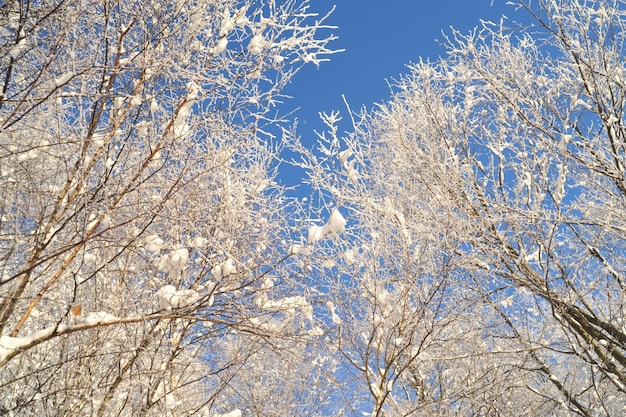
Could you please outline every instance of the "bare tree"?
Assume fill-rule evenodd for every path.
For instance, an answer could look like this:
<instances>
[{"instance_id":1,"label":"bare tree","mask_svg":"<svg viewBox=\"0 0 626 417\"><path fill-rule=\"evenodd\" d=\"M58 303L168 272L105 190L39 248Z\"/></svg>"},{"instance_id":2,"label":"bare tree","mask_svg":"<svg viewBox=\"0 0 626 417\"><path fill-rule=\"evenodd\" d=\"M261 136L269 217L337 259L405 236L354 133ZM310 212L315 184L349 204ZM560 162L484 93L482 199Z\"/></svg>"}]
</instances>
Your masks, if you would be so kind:
<instances>
[{"instance_id":1,"label":"bare tree","mask_svg":"<svg viewBox=\"0 0 626 417\"><path fill-rule=\"evenodd\" d=\"M38 2L15 0L0 5L0 309L0 410L6 415L210 415L230 405L216 402L227 381L221 372L245 367L245 358L234 364L220 347L234 332L250 354L277 336L312 337L312 322L304 320L296 327L267 326L268 318L283 310L281 291L298 294L298 318L307 310L307 300L294 283L287 248L281 242L290 235L289 218L298 214L273 180L279 148L265 129L279 120L269 112L281 98L280 90L303 63L318 63L333 51L326 47L332 37L315 37L326 26L310 12L306 1L100 1L66 0ZM283 279L270 287L267 282L269 272ZM271 296L275 303L254 303L257 298Z\"/></svg>"},{"instance_id":2,"label":"bare tree","mask_svg":"<svg viewBox=\"0 0 626 417\"><path fill-rule=\"evenodd\" d=\"M339 139L337 114L325 115L330 134L321 137L319 153L310 153L304 164L321 201L330 201L349 213L350 232L318 250L335 257L328 276L335 276L333 290L342 294L333 306L335 340L355 377L362 404L355 412L371 411L373 415L550 415L615 416L624 414L626 373L624 205L625 201L624 170L624 38L625 10L623 2L566 0L517 3L531 23L525 26L505 19L499 23L485 22L469 35L454 31L447 39L447 55L435 63L412 64L409 74L398 81L392 100L353 122L354 133Z\"/></svg>"},{"instance_id":3,"label":"bare tree","mask_svg":"<svg viewBox=\"0 0 626 417\"><path fill-rule=\"evenodd\" d=\"M518 393L508 392L511 384L523 384L533 372L519 372L527 363L527 349L515 341L500 340L503 323L496 325L472 279L473 275L483 273L486 263L465 257L466 237L474 227L468 216L461 215L441 191L454 181L455 173L442 171L446 167L439 158L425 153L412 141L401 142L389 121L361 119L353 134L340 139L337 134L338 114L324 115L331 132L322 136L317 154L310 152L303 166L311 170L313 185L321 200L322 212L336 204L325 227L332 225L333 212L345 212L348 217L348 226L343 233L329 233L317 240L318 226L312 226L306 246L298 250L308 256L316 275L324 277L327 290L325 339L334 349L342 370L335 375L351 408L346 410L346 415L358 415L364 412L376 416L486 414L495 409L504 414L507 410L515 415L515 402L525 398ZM541 414L552 408L538 400L524 415Z\"/></svg>"}]
</instances>

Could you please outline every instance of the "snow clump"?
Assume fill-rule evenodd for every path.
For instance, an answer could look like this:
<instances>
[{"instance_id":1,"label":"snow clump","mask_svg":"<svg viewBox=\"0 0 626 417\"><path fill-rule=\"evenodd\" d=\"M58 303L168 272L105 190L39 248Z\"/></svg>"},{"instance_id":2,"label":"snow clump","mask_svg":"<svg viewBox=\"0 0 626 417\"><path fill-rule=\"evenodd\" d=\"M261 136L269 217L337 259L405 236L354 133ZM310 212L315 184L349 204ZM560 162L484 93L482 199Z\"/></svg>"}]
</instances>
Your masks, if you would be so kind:
<instances>
[{"instance_id":1,"label":"snow clump","mask_svg":"<svg viewBox=\"0 0 626 417\"><path fill-rule=\"evenodd\" d=\"M118 322L120 321L120 318L103 311L97 312L92 312L87 315L85 319L86 323L90 325L103 324L108 324Z\"/></svg>"},{"instance_id":2,"label":"snow clump","mask_svg":"<svg viewBox=\"0 0 626 417\"><path fill-rule=\"evenodd\" d=\"M178 248L168 253L159 258L157 265L159 269L165 272L169 275L181 272L186 269L189 261L189 252L184 248Z\"/></svg>"},{"instance_id":3,"label":"snow clump","mask_svg":"<svg viewBox=\"0 0 626 417\"><path fill-rule=\"evenodd\" d=\"M211 271L214 277L219 280L232 274L237 272L236 266L232 258L229 257L226 261L220 264L214 266Z\"/></svg>"},{"instance_id":4,"label":"snow clump","mask_svg":"<svg viewBox=\"0 0 626 417\"><path fill-rule=\"evenodd\" d=\"M161 308L168 310L184 308L195 304L200 300L200 296L196 291L189 289L184 289L178 290L172 285L166 285L157 291L158 298L159 296Z\"/></svg>"},{"instance_id":5,"label":"snow clump","mask_svg":"<svg viewBox=\"0 0 626 417\"><path fill-rule=\"evenodd\" d=\"M308 241L309 245L310 244L314 243L324 238L327 234L339 232L345 228L346 222L345 218L341 214L338 209L334 209L332 212L328 222L322 226L312 225L309 230Z\"/></svg>"},{"instance_id":6,"label":"snow clump","mask_svg":"<svg viewBox=\"0 0 626 417\"><path fill-rule=\"evenodd\" d=\"M263 50L267 42L266 42L264 38L261 34L256 34L250 41L249 46L248 44L248 49L252 54L259 55Z\"/></svg>"}]
</instances>

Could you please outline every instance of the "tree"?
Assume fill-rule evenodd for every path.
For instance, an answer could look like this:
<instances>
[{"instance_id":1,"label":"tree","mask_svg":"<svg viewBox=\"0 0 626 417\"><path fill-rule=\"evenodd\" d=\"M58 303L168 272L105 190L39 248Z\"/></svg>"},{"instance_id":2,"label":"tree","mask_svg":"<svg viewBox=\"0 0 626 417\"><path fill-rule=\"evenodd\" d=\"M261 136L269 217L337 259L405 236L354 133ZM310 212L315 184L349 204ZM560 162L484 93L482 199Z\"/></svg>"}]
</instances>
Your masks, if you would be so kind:
<instances>
[{"instance_id":1,"label":"tree","mask_svg":"<svg viewBox=\"0 0 626 417\"><path fill-rule=\"evenodd\" d=\"M626 202L624 104L626 89L624 67L626 11L623 2L560 0L516 3L533 22L525 26L504 20L499 24L488 22L466 35L454 30L446 40L448 54L435 63L419 62L397 82L392 100L352 122L354 132L339 139L337 114L325 115L331 133L321 136L319 153L311 153L302 165L311 171L311 183L322 201L330 201L349 213L350 232L318 250L335 260L324 273L335 278L332 284L341 295L332 307L333 323L327 333L346 360L363 408L377 416L416 415L552 415L615 416L624 414L626 374L624 206Z\"/></svg>"},{"instance_id":2,"label":"tree","mask_svg":"<svg viewBox=\"0 0 626 417\"><path fill-rule=\"evenodd\" d=\"M318 63L333 51L326 46L333 37L316 38L325 19L314 20L306 1L176 1L131 0L122 2L70 0L39 2L16 0L0 4L0 240L0 410L6 415L213 415L233 411L223 390L259 349L280 348L282 337L292 346L317 336L308 312L305 287L298 285L283 239L291 237L289 223L298 219L298 207L291 204L274 180L281 145L273 142L267 128L281 120L269 112L281 98L280 90L303 63ZM229 359L222 345L235 337L249 355ZM281 305L286 293L296 297L297 305ZM287 315L293 318L289 325L276 321Z\"/></svg>"}]
</instances>

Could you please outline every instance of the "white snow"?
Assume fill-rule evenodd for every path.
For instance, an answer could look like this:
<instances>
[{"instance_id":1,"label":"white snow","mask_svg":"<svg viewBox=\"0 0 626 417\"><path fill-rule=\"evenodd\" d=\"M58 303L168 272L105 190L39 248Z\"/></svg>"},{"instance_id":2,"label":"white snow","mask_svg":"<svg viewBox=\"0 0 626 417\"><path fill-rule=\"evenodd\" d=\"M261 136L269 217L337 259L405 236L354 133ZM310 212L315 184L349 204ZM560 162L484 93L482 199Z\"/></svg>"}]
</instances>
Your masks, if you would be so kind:
<instances>
[{"instance_id":1,"label":"white snow","mask_svg":"<svg viewBox=\"0 0 626 417\"><path fill-rule=\"evenodd\" d=\"M336 308L334 304L330 301L329 300L326 304L331 314L331 318L333 323L338 326L342 324L343 322L340 317L336 314Z\"/></svg>"},{"instance_id":2,"label":"white snow","mask_svg":"<svg viewBox=\"0 0 626 417\"><path fill-rule=\"evenodd\" d=\"M56 86L58 87L63 85L70 81L73 76L74 78L74 73L70 71L63 74L59 77L54 80Z\"/></svg>"},{"instance_id":3,"label":"white snow","mask_svg":"<svg viewBox=\"0 0 626 417\"><path fill-rule=\"evenodd\" d=\"M171 252L160 257L157 263L157 267L168 274L179 273L186 269L189 261L189 252L184 248L179 248L171 251Z\"/></svg>"},{"instance_id":4,"label":"white snow","mask_svg":"<svg viewBox=\"0 0 626 417\"><path fill-rule=\"evenodd\" d=\"M136 95L132 95L131 97L130 95L129 108L135 108L142 104L143 100L141 96Z\"/></svg>"},{"instance_id":5,"label":"white snow","mask_svg":"<svg viewBox=\"0 0 626 417\"><path fill-rule=\"evenodd\" d=\"M212 52L215 54L219 54L225 51L227 47L228 43L228 39L226 37L222 37L218 42L216 46L213 48Z\"/></svg>"},{"instance_id":6,"label":"white snow","mask_svg":"<svg viewBox=\"0 0 626 417\"><path fill-rule=\"evenodd\" d=\"M19 42L9 51L9 55L14 59L16 59L24 48L26 43L26 40L27 39L23 38L19 40Z\"/></svg>"},{"instance_id":7,"label":"white snow","mask_svg":"<svg viewBox=\"0 0 626 417\"><path fill-rule=\"evenodd\" d=\"M91 221L87 224L86 229L88 231L93 231L99 225L100 221L99 217L98 219L97 217L92 220L91 217L93 216L96 217L92 214L90 217L90 219Z\"/></svg>"},{"instance_id":8,"label":"white snow","mask_svg":"<svg viewBox=\"0 0 626 417\"><path fill-rule=\"evenodd\" d=\"M234 410L229 412L225 414L218 414L214 417L242 417L242 413L241 410L237 409Z\"/></svg>"},{"instance_id":9,"label":"white snow","mask_svg":"<svg viewBox=\"0 0 626 417\"><path fill-rule=\"evenodd\" d=\"M92 312L87 315L85 319L86 323L91 325L100 324L105 324L117 322L121 320L115 316L103 311L97 312Z\"/></svg>"},{"instance_id":10,"label":"white snow","mask_svg":"<svg viewBox=\"0 0 626 417\"><path fill-rule=\"evenodd\" d=\"M370 384L370 388L373 395L377 398L381 397L382 395L382 393L376 382L373 382Z\"/></svg>"},{"instance_id":11,"label":"white snow","mask_svg":"<svg viewBox=\"0 0 626 417\"><path fill-rule=\"evenodd\" d=\"M561 164L557 164L558 176L553 188L554 189L553 193L553 197L556 203L560 204L565 194L565 188L567 169L566 165L559 163Z\"/></svg>"},{"instance_id":12,"label":"white snow","mask_svg":"<svg viewBox=\"0 0 626 417\"><path fill-rule=\"evenodd\" d=\"M503 307L507 308L512 306L513 302L514 297L513 296L509 296L501 301L500 303Z\"/></svg>"},{"instance_id":13,"label":"white snow","mask_svg":"<svg viewBox=\"0 0 626 417\"><path fill-rule=\"evenodd\" d=\"M49 336L54 332L55 328L51 327L30 333L28 336L20 337L0 336L0 362L2 362L9 356L18 351L24 350L38 340L47 338Z\"/></svg>"},{"instance_id":14,"label":"white snow","mask_svg":"<svg viewBox=\"0 0 626 417\"><path fill-rule=\"evenodd\" d=\"M262 330L269 331L280 331L284 324L283 322L275 318L269 319L262 319L257 317L250 318L250 323L254 326Z\"/></svg>"},{"instance_id":15,"label":"white snow","mask_svg":"<svg viewBox=\"0 0 626 417\"><path fill-rule=\"evenodd\" d=\"M406 225L406 220L404 214L399 210L395 208L391 200L385 197L384 202L385 205L384 210L387 214L388 213L396 219L400 230L403 236L406 240L410 240L410 233Z\"/></svg>"},{"instance_id":16,"label":"white snow","mask_svg":"<svg viewBox=\"0 0 626 417\"><path fill-rule=\"evenodd\" d=\"M236 272L236 267L232 258L228 258L222 267L222 275L225 276L231 275L231 274Z\"/></svg>"},{"instance_id":17,"label":"white snow","mask_svg":"<svg viewBox=\"0 0 626 417\"><path fill-rule=\"evenodd\" d=\"M249 7L244 5L239 9L237 11L234 16L235 20L235 25L241 27L246 26L249 22L247 16L246 18L247 7Z\"/></svg>"},{"instance_id":18,"label":"white snow","mask_svg":"<svg viewBox=\"0 0 626 417\"><path fill-rule=\"evenodd\" d=\"M308 335L313 336L322 336L324 335L324 331L318 326L315 326L307 332Z\"/></svg>"},{"instance_id":19,"label":"white snow","mask_svg":"<svg viewBox=\"0 0 626 417\"><path fill-rule=\"evenodd\" d=\"M272 311L282 311L293 314L295 309L300 309L304 315L309 321L313 321L313 311L312 307L304 296L293 296L275 300L270 300L262 293L255 299L255 303L262 309Z\"/></svg>"},{"instance_id":20,"label":"white snow","mask_svg":"<svg viewBox=\"0 0 626 417\"><path fill-rule=\"evenodd\" d=\"M261 71L260 67L257 66L253 71L246 75L246 78L251 79L256 79L261 77Z\"/></svg>"},{"instance_id":21,"label":"white snow","mask_svg":"<svg viewBox=\"0 0 626 417\"><path fill-rule=\"evenodd\" d=\"M340 152L339 151L338 157L339 155L340 160L344 166L347 164L347 161L349 157L353 155L353 154L352 150L348 149L345 150Z\"/></svg>"},{"instance_id":22,"label":"white snow","mask_svg":"<svg viewBox=\"0 0 626 417\"><path fill-rule=\"evenodd\" d=\"M205 238L200 236L195 236L190 243L190 245L191 247L200 248L204 247L208 242L208 239Z\"/></svg>"},{"instance_id":23,"label":"white snow","mask_svg":"<svg viewBox=\"0 0 626 417\"><path fill-rule=\"evenodd\" d=\"M171 263L179 265L182 269L182 267L186 266L189 260L189 254L186 248L180 248L171 252L170 255Z\"/></svg>"},{"instance_id":24,"label":"white snow","mask_svg":"<svg viewBox=\"0 0 626 417\"><path fill-rule=\"evenodd\" d=\"M228 257L227 260L220 264L214 266L211 271L216 279L221 279L230 275L237 272L236 266L232 258Z\"/></svg>"},{"instance_id":25,"label":"white snow","mask_svg":"<svg viewBox=\"0 0 626 417\"><path fill-rule=\"evenodd\" d=\"M482 260L478 259L475 259L475 265L485 270L489 270L491 269L490 265L486 262Z\"/></svg>"},{"instance_id":26,"label":"white snow","mask_svg":"<svg viewBox=\"0 0 626 417\"><path fill-rule=\"evenodd\" d=\"M304 255L308 254L308 249L306 246L298 244L294 244L290 246L288 253L290 255L302 254Z\"/></svg>"},{"instance_id":27,"label":"white snow","mask_svg":"<svg viewBox=\"0 0 626 417\"><path fill-rule=\"evenodd\" d=\"M312 225L309 230L308 241L309 245L310 244L317 242L330 233L335 233L345 229L346 221L337 208L332 210L328 223L322 226Z\"/></svg>"},{"instance_id":28,"label":"white snow","mask_svg":"<svg viewBox=\"0 0 626 417\"><path fill-rule=\"evenodd\" d=\"M148 132L149 126L150 128L150 123L145 121L139 123L135 126L137 133L140 136L145 136Z\"/></svg>"},{"instance_id":29,"label":"white snow","mask_svg":"<svg viewBox=\"0 0 626 417\"><path fill-rule=\"evenodd\" d=\"M325 226L320 226L314 225L309 228L308 239L308 244L311 244L316 242L320 240L327 232L327 231Z\"/></svg>"},{"instance_id":30,"label":"white snow","mask_svg":"<svg viewBox=\"0 0 626 417\"><path fill-rule=\"evenodd\" d=\"M92 137L91 142L94 146L94 147L99 148L103 146L104 144L104 137L102 134L98 133L94 133Z\"/></svg>"},{"instance_id":31,"label":"white snow","mask_svg":"<svg viewBox=\"0 0 626 417\"><path fill-rule=\"evenodd\" d=\"M125 102L126 98L121 96L120 96L113 98L113 105L111 111L112 116L115 118L119 117L122 112L125 105Z\"/></svg>"},{"instance_id":32,"label":"white snow","mask_svg":"<svg viewBox=\"0 0 626 417\"><path fill-rule=\"evenodd\" d=\"M257 55L261 53L266 44L267 43L262 35L258 34L251 39L249 44L248 46L248 50L253 54Z\"/></svg>"},{"instance_id":33,"label":"white snow","mask_svg":"<svg viewBox=\"0 0 626 417\"><path fill-rule=\"evenodd\" d=\"M38 150L34 149L30 150L31 151L21 153L18 157L18 160L21 161L25 161L31 159L35 159L37 158L39 154Z\"/></svg>"},{"instance_id":34,"label":"white snow","mask_svg":"<svg viewBox=\"0 0 626 417\"><path fill-rule=\"evenodd\" d=\"M355 254L353 250L351 249L347 249L343 256L343 258L344 262L348 265L352 265L355 261Z\"/></svg>"},{"instance_id":35,"label":"white snow","mask_svg":"<svg viewBox=\"0 0 626 417\"><path fill-rule=\"evenodd\" d=\"M353 181L357 181L359 177L358 170L354 167L355 160L349 161L348 160L353 154L352 150L346 148L346 150L339 152L338 156L342 164L346 170L348 174L348 178ZM334 122L336 115L332 115L328 118L329 122ZM337 119L340 120L341 118Z\"/></svg>"},{"instance_id":36,"label":"white snow","mask_svg":"<svg viewBox=\"0 0 626 417\"><path fill-rule=\"evenodd\" d=\"M178 111L174 120L173 127L174 135L177 137L185 137L191 130L187 122L188 119L191 114L191 109L199 94L201 88L196 83L190 82L187 86L188 92L183 103Z\"/></svg>"},{"instance_id":37,"label":"white snow","mask_svg":"<svg viewBox=\"0 0 626 417\"><path fill-rule=\"evenodd\" d=\"M334 233L343 230L346 224L346 220L337 209L334 209L331 214L328 224L328 228L329 232Z\"/></svg>"},{"instance_id":38,"label":"white snow","mask_svg":"<svg viewBox=\"0 0 626 417\"><path fill-rule=\"evenodd\" d=\"M265 276L262 281L261 288L264 290L268 290L274 288L275 284L275 279L270 276Z\"/></svg>"},{"instance_id":39,"label":"white snow","mask_svg":"<svg viewBox=\"0 0 626 417\"><path fill-rule=\"evenodd\" d=\"M611 114L607 120L606 123L609 125L613 125L615 123L619 121L619 117L618 119L614 114Z\"/></svg>"},{"instance_id":40,"label":"white snow","mask_svg":"<svg viewBox=\"0 0 626 417\"><path fill-rule=\"evenodd\" d=\"M160 300L161 307L166 310L184 308L195 304L200 300L200 296L196 291L189 289L182 289L178 290L172 285L167 285L157 290L157 295Z\"/></svg>"},{"instance_id":41,"label":"white snow","mask_svg":"<svg viewBox=\"0 0 626 417\"><path fill-rule=\"evenodd\" d=\"M508 147L509 146L501 143L496 144L498 145L490 144L486 145L489 150L497 156L503 161L507 160L506 159L503 153L503 151L507 149Z\"/></svg>"},{"instance_id":42,"label":"white snow","mask_svg":"<svg viewBox=\"0 0 626 417\"><path fill-rule=\"evenodd\" d=\"M230 15L230 11L227 9L225 9L223 14L223 18L220 30L220 37L224 37L228 35L234 28L236 24L236 20L231 17Z\"/></svg>"}]
</instances>

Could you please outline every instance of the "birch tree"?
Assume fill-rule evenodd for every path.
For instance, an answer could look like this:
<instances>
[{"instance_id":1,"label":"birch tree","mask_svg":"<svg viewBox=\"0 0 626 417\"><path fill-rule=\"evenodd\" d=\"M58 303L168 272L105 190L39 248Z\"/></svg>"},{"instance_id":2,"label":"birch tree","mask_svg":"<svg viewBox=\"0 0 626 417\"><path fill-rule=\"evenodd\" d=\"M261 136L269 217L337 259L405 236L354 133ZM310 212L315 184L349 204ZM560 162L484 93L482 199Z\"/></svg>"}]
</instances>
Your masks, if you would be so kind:
<instances>
[{"instance_id":1,"label":"birch tree","mask_svg":"<svg viewBox=\"0 0 626 417\"><path fill-rule=\"evenodd\" d=\"M303 63L319 64L333 51L326 45L333 38L323 33L324 19L309 12L307 1L97 1L67 0L38 2L15 0L0 4L0 414L7 415L146 415L171 416L241 413L221 395L234 369L246 369L247 356L225 357L224 339L236 338L248 353L285 335L292 343L315 336L303 287L296 285L283 240L290 235L290 218L298 215L274 180L281 145L272 139L267 127L280 121L272 110L281 100L281 89ZM287 326L280 301L287 291L300 297L288 310L299 320Z\"/></svg>"}]
</instances>

